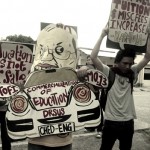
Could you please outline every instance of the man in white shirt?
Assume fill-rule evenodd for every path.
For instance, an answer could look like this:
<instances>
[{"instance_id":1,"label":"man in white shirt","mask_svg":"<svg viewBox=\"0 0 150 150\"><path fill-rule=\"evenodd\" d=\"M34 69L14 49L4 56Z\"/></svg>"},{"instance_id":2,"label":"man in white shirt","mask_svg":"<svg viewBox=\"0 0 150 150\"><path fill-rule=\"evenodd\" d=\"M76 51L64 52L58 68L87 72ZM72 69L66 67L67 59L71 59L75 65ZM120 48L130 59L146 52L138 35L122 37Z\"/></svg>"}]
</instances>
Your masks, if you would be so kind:
<instances>
[{"instance_id":1,"label":"man in white shirt","mask_svg":"<svg viewBox=\"0 0 150 150\"><path fill-rule=\"evenodd\" d=\"M105 117L104 115L105 120L103 129L102 134L102 142L100 150L110 150L112 149L114 144L117 139L119 140L119 148L122 150L130 150L132 146L132 140L134 132L134 120L136 117L135 107L134 104L132 91L133 89L133 83L137 76L140 71L147 65L150 60L150 35L148 38L147 49L145 55L141 61L137 64L134 65L134 60L136 56L135 51L130 49L120 50L118 52L115 59L115 67L111 68L110 68L102 63L102 62L98 57L99 50L103 39L108 33L108 28L106 27L102 32L97 42L96 43L90 56L93 63L96 68L102 72L108 77L110 69L115 73L115 79L113 84L111 88L108 92L107 99L105 107ZM86 75L87 69L85 68L78 73L81 77L85 75Z\"/></svg>"}]
</instances>

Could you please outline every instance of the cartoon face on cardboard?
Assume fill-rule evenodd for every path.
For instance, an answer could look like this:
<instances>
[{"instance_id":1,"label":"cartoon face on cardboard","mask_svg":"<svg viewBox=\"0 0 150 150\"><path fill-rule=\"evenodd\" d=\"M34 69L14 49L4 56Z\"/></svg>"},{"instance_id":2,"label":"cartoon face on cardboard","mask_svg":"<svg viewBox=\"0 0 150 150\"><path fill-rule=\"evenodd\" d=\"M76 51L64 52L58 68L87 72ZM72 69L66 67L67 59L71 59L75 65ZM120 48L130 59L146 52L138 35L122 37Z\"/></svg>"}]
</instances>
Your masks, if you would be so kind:
<instances>
[{"instance_id":1,"label":"cartoon face on cardboard","mask_svg":"<svg viewBox=\"0 0 150 150\"><path fill-rule=\"evenodd\" d=\"M37 43L36 45L34 62L32 68L32 70L37 70L54 68L69 67L74 68L75 70L77 62L77 49L76 51L77 36L76 32L73 28L69 26L65 26L61 25L61 26L53 24L50 24L41 31L37 39Z\"/></svg>"}]
</instances>

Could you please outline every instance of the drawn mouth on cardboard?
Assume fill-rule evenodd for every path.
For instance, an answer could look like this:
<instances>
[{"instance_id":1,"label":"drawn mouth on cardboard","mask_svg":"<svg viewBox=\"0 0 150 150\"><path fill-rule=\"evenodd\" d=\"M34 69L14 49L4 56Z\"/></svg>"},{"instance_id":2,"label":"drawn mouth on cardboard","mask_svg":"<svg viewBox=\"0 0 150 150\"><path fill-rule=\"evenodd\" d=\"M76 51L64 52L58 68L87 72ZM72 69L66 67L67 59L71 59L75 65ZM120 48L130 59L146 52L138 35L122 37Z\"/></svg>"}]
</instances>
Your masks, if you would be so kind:
<instances>
[{"instance_id":1,"label":"drawn mouth on cardboard","mask_svg":"<svg viewBox=\"0 0 150 150\"><path fill-rule=\"evenodd\" d=\"M56 65L44 64L40 63L35 66L35 71L40 70L47 70L55 68L58 68L58 66Z\"/></svg>"},{"instance_id":2,"label":"drawn mouth on cardboard","mask_svg":"<svg viewBox=\"0 0 150 150\"><path fill-rule=\"evenodd\" d=\"M99 106L93 109L82 110L77 112L78 117L78 121L80 122L84 122L96 119L98 119L100 115L100 110Z\"/></svg>"},{"instance_id":3,"label":"drawn mouth on cardboard","mask_svg":"<svg viewBox=\"0 0 150 150\"><path fill-rule=\"evenodd\" d=\"M43 124L57 123L64 122L70 118L72 116L70 115L63 115L65 116L61 116L50 118L38 119L39 122Z\"/></svg>"}]
</instances>

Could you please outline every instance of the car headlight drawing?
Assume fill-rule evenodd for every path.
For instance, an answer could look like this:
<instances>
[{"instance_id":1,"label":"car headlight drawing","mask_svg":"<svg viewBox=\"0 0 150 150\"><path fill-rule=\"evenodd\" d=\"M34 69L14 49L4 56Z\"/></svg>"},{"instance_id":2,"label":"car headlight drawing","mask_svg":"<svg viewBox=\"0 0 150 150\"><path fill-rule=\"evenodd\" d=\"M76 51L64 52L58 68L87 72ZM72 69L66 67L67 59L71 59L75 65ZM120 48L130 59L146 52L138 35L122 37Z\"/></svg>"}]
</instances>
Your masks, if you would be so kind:
<instances>
[{"instance_id":1,"label":"car headlight drawing","mask_svg":"<svg viewBox=\"0 0 150 150\"><path fill-rule=\"evenodd\" d=\"M11 105L10 106L13 112L17 113L21 113L25 112L25 111L28 107L28 103L25 97L21 95L17 95L16 98L15 96L13 100L12 98Z\"/></svg>"}]
</instances>

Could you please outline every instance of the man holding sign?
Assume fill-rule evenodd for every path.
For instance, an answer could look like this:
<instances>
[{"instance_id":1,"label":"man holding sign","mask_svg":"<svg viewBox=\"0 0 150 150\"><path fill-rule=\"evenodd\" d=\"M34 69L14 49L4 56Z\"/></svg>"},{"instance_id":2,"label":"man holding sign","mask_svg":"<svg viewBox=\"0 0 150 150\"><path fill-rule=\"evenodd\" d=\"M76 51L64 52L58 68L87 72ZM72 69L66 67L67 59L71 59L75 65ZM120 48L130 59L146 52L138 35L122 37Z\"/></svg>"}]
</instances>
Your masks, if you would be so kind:
<instances>
[{"instance_id":1,"label":"man holding sign","mask_svg":"<svg viewBox=\"0 0 150 150\"><path fill-rule=\"evenodd\" d=\"M105 109L105 120L102 137L102 144L100 149L103 150L111 150L116 140L118 139L120 143L119 148L122 150L130 150L132 145L132 141L134 130L134 119L136 119L136 115L134 103L133 98L133 84L138 74L147 64L150 60L150 37L148 34L148 41L147 46L146 53L143 59L137 64L133 65L136 54L134 50L131 49L119 50L116 56L115 61L115 67L111 68L112 70L115 74L115 80L111 88L108 92L106 104ZM97 69L101 71L107 76L109 75L110 68L102 63L102 61L98 59L98 54L102 40L108 33L108 28L106 27L102 32L91 54L91 58L93 62Z\"/></svg>"}]
</instances>

